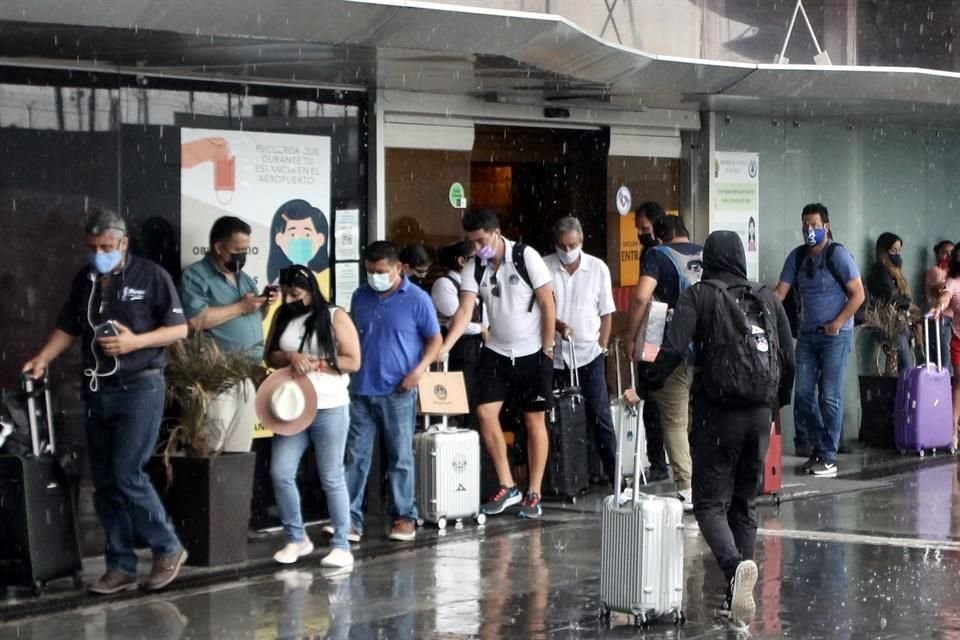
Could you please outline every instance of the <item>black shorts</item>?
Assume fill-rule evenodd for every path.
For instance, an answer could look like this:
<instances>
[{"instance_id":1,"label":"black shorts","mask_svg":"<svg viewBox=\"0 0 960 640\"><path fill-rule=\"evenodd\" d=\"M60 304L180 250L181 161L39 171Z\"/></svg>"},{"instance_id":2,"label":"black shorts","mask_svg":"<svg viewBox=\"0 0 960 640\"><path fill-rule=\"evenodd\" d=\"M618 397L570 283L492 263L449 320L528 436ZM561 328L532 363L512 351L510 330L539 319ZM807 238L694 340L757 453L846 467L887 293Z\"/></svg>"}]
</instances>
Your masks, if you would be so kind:
<instances>
[{"instance_id":1,"label":"black shorts","mask_svg":"<svg viewBox=\"0 0 960 640\"><path fill-rule=\"evenodd\" d=\"M475 392L477 405L499 402L509 402L525 413L547 411L551 405L554 370L552 360L540 351L524 357L512 358L501 355L487 348L483 348L480 354Z\"/></svg>"}]
</instances>

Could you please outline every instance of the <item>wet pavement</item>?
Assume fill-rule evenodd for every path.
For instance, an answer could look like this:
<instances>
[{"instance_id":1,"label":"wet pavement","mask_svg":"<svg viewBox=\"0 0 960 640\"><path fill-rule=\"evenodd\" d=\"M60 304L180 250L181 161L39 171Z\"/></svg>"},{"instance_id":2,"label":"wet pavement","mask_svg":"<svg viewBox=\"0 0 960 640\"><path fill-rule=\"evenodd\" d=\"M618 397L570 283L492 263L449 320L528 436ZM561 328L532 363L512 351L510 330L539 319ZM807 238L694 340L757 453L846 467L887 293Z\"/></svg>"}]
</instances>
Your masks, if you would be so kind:
<instances>
[{"instance_id":1,"label":"wet pavement","mask_svg":"<svg viewBox=\"0 0 960 640\"><path fill-rule=\"evenodd\" d=\"M723 593L722 579L695 526L686 531L686 625L676 629L669 621L642 632L616 616L610 630L599 622L599 522L596 512L551 509L540 526L518 529L512 518L430 539L428 543L365 557L348 574L327 574L314 565L157 596L114 602L0 625L0 640L42 638L47 640L109 638L181 639L186 638L627 638L704 638L745 637L714 617ZM757 588L758 614L750 633L756 638L960 638L960 498L957 463L951 461L860 485L860 489L762 507L757 560L761 571Z\"/></svg>"}]
</instances>

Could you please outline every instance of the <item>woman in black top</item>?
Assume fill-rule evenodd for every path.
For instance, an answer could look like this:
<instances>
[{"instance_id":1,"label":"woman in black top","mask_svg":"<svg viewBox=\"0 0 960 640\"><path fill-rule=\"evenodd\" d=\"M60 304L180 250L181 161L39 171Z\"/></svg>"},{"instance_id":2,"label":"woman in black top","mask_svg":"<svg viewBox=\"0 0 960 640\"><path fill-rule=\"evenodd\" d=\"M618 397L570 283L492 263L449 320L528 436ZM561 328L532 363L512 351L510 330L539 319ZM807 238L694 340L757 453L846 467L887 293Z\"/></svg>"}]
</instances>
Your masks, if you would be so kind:
<instances>
[{"instance_id":1,"label":"woman in black top","mask_svg":"<svg viewBox=\"0 0 960 640\"><path fill-rule=\"evenodd\" d=\"M888 232L880 235L876 243L875 263L871 267L867 280L867 285L871 302L893 304L899 309L912 315L916 312L909 285L902 272L902 256L903 240L896 235ZM909 329L900 336L897 346L899 361L899 371L915 366L915 358L911 342L911 333Z\"/></svg>"}]
</instances>

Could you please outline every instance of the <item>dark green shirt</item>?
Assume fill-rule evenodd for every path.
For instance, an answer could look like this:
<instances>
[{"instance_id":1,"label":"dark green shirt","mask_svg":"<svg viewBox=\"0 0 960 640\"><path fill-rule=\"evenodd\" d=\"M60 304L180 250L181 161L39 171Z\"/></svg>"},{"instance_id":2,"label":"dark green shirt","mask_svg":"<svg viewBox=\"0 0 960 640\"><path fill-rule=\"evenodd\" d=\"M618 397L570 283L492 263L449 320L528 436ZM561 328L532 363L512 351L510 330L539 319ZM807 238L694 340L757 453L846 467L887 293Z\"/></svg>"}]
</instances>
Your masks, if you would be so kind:
<instances>
[{"instance_id":1,"label":"dark green shirt","mask_svg":"<svg viewBox=\"0 0 960 640\"><path fill-rule=\"evenodd\" d=\"M181 298L186 318L190 320L200 314L209 307L227 306L237 302L248 293L259 294L254 281L250 276L242 272L237 275L237 286L230 282L225 274L218 269L209 254L205 258L189 266L181 276ZM205 330L206 334L213 338L221 348L227 351L249 351L252 358L259 360L263 353L263 340L262 317L260 313L251 313L233 319L218 326Z\"/></svg>"}]
</instances>

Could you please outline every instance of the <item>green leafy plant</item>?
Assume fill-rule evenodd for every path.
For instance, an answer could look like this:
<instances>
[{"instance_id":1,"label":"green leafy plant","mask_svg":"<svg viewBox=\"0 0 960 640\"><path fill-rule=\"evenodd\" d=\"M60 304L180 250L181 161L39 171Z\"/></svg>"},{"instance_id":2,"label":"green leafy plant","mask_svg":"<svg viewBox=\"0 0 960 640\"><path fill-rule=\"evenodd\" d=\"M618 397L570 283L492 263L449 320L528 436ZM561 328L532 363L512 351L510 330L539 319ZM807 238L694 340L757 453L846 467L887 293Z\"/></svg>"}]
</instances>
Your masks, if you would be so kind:
<instances>
[{"instance_id":1,"label":"green leafy plant","mask_svg":"<svg viewBox=\"0 0 960 640\"><path fill-rule=\"evenodd\" d=\"M208 443L207 422L207 411L211 401L217 396L248 378L258 382L263 376L262 368L251 360L248 354L241 352L232 352L221 350L215 341L201 333L194 333L189 337L170 346L168 350L169 361L166 371L168 405L178 408L175 424L162 448L168 484L172 479L171 456L178 451L189 457L208 457L218 455L220 451L212 450Z\"/></svg>"},{"instance_id":2,"label":"green leafy plant","mask_svg":"<svg viewBox=\"0 0 960 640\"><path fill-rule=\"evenodd\" d=\"M870 302L866 308L862 328L867 329L879 344L877 352L877 374L888 377L897 377L899 366L898 343L901 335L909 331L912 323L911 311L907 309L901 309L891 303L878 303ZM879 359L883 355L883 364Z\"/></svg>"}]
</instances>

